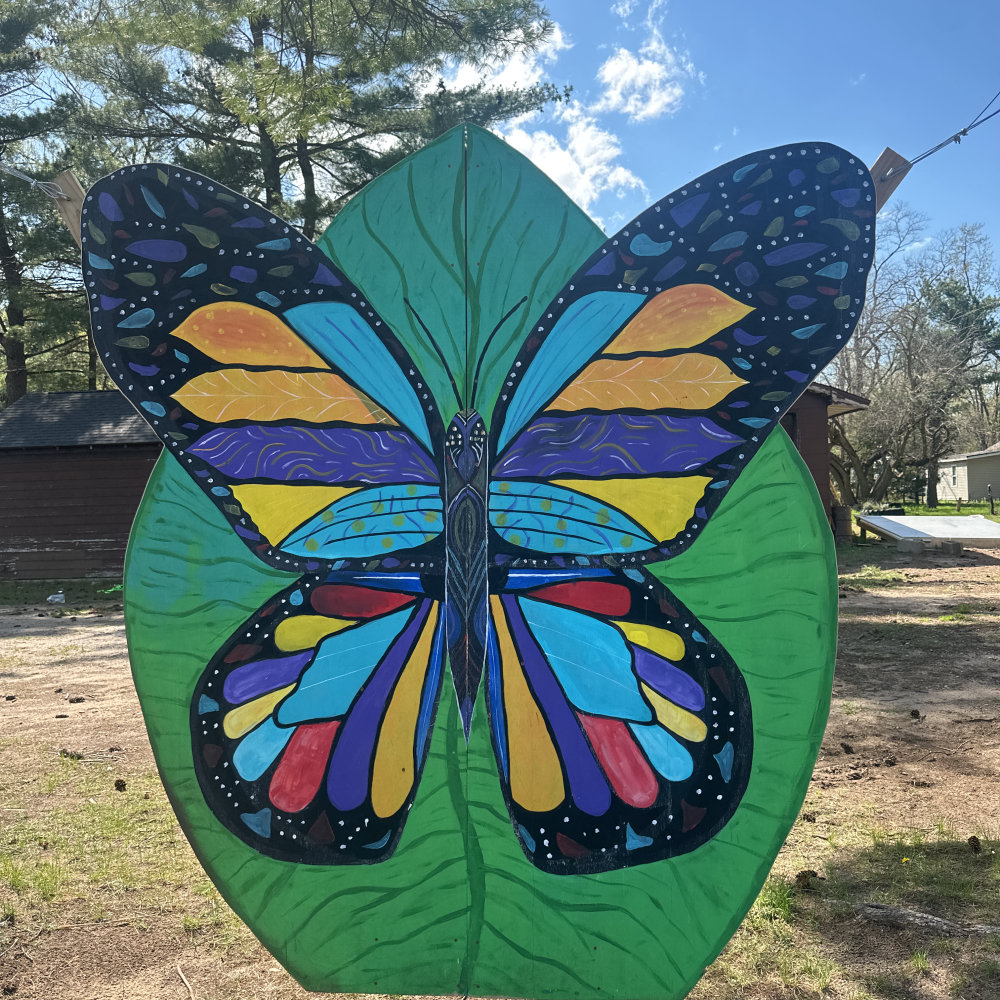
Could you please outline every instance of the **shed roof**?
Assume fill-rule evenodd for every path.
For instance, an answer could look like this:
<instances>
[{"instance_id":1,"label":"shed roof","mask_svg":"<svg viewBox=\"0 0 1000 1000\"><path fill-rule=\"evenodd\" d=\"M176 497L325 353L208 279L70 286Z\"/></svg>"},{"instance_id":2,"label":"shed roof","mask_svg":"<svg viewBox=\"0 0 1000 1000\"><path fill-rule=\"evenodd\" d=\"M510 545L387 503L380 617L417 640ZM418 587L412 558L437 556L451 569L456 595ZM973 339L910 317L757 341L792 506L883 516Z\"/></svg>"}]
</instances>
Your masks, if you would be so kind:
<instances>
[{"instance_id":1,"label":"shed roof","mask_svg":"<svg viewBox=\"0 0 1000 1000\"><path fill-rule=\"evenodd\" d=\"M116 445L157 442L158 438L136 412L126 398L117 391L29 393L0 413L0 450L55 447L83 447L99 445Z\"/></svg>"},{"instance_id":2,"label":"shed roof","mask_svg":"<svg viewBox=\"0 0 1000 1000\"><path fill-rule=\"evenodd\" d=\"M832 417L867 409L872 401L868 398L815 380L807 387L807 391L825 397L827 401L828 417Z\"/></svg>"},{"instance_id":3,"label":"shed roof","mask_svg":"<svg viewBox=\"0 0 1000 1000\"><path fill-rule=\"evenodd\" d=\"M960 453L943 457L939 461L939 463L956 462L966 461L971 459L988 458L995 458L1000 456L1000 442L996 442L987 448L976 452L968 453Z\"/></svg>"}]
</instances>

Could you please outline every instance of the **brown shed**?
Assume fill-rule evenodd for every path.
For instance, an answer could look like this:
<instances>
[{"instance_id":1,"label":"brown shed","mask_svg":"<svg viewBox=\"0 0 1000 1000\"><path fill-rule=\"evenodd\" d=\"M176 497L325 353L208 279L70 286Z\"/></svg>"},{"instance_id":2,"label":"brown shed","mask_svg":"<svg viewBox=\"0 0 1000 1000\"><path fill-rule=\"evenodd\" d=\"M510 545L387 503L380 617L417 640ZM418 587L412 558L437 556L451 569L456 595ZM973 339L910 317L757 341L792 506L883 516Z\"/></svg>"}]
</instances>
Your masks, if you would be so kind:
<instances>
[{"instance_id":1,"label":"brown shed","mask_svg":"<svg viewBox=\"0 0 1000 1000\"><path fill-rule=\"evenodd\" d=\"M864 397L818 382L813 382L782 418L781 423L805 462L817 485L823 506L828 515L832 520L832 498L830 482L830 451L828 429L828 420L833 417L867 408L871 402Z\"/></svg>"},{"instance_id":2,"label":"brown shed","mask_svg":"<svg viewBox=\"0 0 1000 1000\"><path fill-rule=\"evenodd\" d=\"M91 577L114 577L121 574L129 530L150 473L161 449L161 443L118 391L90 392L29 393L0 413L0 579L69 579Z\"/></svg>"}]
</instances>

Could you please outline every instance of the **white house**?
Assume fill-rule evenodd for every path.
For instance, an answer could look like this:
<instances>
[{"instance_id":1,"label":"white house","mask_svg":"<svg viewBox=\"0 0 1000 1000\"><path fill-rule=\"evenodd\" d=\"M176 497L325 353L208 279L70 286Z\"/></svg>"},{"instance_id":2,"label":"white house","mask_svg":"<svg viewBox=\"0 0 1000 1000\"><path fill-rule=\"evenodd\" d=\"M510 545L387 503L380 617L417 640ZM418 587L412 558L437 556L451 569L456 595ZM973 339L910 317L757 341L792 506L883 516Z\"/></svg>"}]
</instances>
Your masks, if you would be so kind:
<instances>
[{"instance_id":1,"label":"white house","mask_svg":"<svg viewBox=\"0 0 1000 1000\"><path fill-rule=\"evenodd\" d=\"M938 466L938 500L954 500L973 501L986 499L988 485L993 485L993 496L1000 496L1000 441L985 450L971 453L951 455L941 459Z\"/></svg>"}]
</instances>

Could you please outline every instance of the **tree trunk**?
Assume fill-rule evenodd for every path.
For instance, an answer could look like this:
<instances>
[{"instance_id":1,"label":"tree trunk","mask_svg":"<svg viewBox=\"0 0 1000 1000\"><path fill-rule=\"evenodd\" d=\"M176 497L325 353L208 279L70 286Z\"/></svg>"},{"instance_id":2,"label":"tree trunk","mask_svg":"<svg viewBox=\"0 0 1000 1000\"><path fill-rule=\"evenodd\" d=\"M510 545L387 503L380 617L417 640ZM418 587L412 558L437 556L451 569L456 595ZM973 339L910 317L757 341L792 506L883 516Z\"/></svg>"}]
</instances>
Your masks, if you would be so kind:
<instances>
[{"instance_id":1,"label":"tree trunk","mask_svg":"<svg viewBox=\"0 0 1000 1000\"><path fill-rule=\"evenodd\" d=\"M319 205L316 193L315 178L313 167L309 153L307 140L305 136L300 134L297 138L296 147L296 154L303 181L303 219L302 232L310 240L314 239L318 216Z\"/></svg>"},{"instance_id":2,"label":"tree trunk","mask_svg":"<svg viewBox=\"0 0 1000 1000\"><path fill-rule=\"evenodd\" d=\"M925 474L927 481L926 491L927 501L927 506L935 509L938 505L938 494L937 490L938 482L938 465L937 460L930 460L925 467Z\"/></svg>"},{"instance_id":3,"label":"tree trunk","mask_svg":"<svg viewBox=\"0 0 1000 1000\"><path fill-rule=\"evenodd\" d=\"M277 152L277 147L264 119L262 98L259 93L256 95L257 130L260 143L261 166L265 187L265 206L270 209L276 209L282 201L280 168ZM263 52L265 44L264 35L264 21L259 18L253 18L248 21L255 51Z\"/></svg>"},{"instance_id":4,"label":"tree trunk","mask_svg":"<svg viewBox=\"0 0 1000 1000\"><path fill-rule=\"evenodd\" d=\"M92 333L88 330L87 336L88 358L88 388L91 392L96 390L99 370L99 362L97 350L93 338Z\"/></svg>"},{"instance_id":5,"label":"tree trunk","mask_svg":"<svg viewBox=\"0 0 1000 1000\"><path fill-rule=\"evenodd\" d=\"M21 335L26 318L20 300L23 284L23 272L21 263L16 255L8 227L3 200L3 192L0 188L0 273L3 277L7 301L5 328L0 338L6 361L5 391L6 405L11 404L25 395L27 391L26 343Z\"/></svg>"},{"instance_id":6,"label":"tree trunk","mask_svg":"<svg viewBox=\"0 0 1000 1000\"><path fill-rule=\"evenodd\" d=\"M3 338L3 346L6 364L5 387L5 404L9 406L27 393L27 374L25 345L22 339L7 334Z\"/></svg>"}]
</instances>

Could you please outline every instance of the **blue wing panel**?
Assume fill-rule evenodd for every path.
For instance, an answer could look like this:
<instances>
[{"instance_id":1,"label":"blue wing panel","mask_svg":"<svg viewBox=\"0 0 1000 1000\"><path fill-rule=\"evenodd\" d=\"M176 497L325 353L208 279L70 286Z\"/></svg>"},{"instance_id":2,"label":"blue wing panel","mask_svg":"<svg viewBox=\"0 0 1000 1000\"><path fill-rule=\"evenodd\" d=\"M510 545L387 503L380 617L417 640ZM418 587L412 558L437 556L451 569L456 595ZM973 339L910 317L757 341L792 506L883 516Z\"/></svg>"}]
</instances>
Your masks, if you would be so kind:
<instances>
[{"instance_id":1,"label":"blue wing panel","mask_svg":"<svg viewBox=\"0 0 1000 1000\"><path fill-rule=\"evenodd\" d=\"M344 715L393 642L413 616L411 607L336 634L324 640L318 648L314 661L301 676L298 687L281 705L276 715L280 726L294 726L306 722L332 719Z\"/></svg>"},{"instance_id":2,"label":"blue wing panel","mask_svg":"<svg viewBox=\"0 0 1000 1000\"><path fill-rule=\"evenodd\" d=\"M668 781L681 781L691 776L693 769L693 759L685 748L659 725L642 725L630 724L630 728L653 767Z\"/></svg>"},{"instance_id":3,"label":"blue wing panel","mask_svg":"<svg viewBox=\"0 0 1000 1000\"><path fill-rule=\"evenodd\" d=\"M617 509L598 500L561 487L530 481L505 480L491 483L489 513L491 524L504 540L514 545L546 553L596 554L614 552L638 552L654 547L657 543L645 530Z\"/></svg>"},{"instance_id":4,"label":"blue wing panel","mask_svg":"<svg viewBox=\"0 0 1000 1000\"><path fill-rule=\"evenodd\" d=\"M233 764L244 781L256 781L271 765L292 737L296 729L278 727L270 716L240 742L233 755Z\"/></svg>"},{"instance_id":5,"label":"blue wing panel","mask_svg":"<svg viewBox=\"0 0 1000 1000\"><path fill-rule=\"evenodd\" d=\"M283 315L290 325L312 346L341 370L365 392L378 402L430 449L431 441L421 402L397 362L373 329L361 318L353 307L346 304L327 301L299 305L287 310Z\"/></svg>"},{"instance_id":6,"label":"blue wing panel","mask_svg":"<svg viewBox=\"0 0 1000 1000\"><path fill-rule=\"evenodd\" d=\"M595 618L567 608L522 598L518 602L526 620L570 702L579 710L589 714L614 717L639 722L652 721L651 709L641 694L638 681L633 672L631 651L618 629Z\"/></svg>"},{"instance_id":7,"label":"blue wing panel","mask_svg":"<svg viewBox=\"0 0 1000 1000\"><path fill-rule=\"evenodd\" d=\"M443 502L438 486L406 484L363 489L343 497L294 530L279 546L282 551L297 556L315 557L327 560L374 557L424 544L440 533L443 526Z\"/></svg>"},{"instance_id":8,"label":"blue wing panel","mask_svg":"<svg viewBox=\"0 0 1000 1000\"><path fill-rule=\"evenodd\" d=\"M645 302L645 295L613 291L602 291L583 296L567 308L539 349L519 384L511 390L514 394L506 414L497 449L498 454L531 417L549 401L569 378L606 343Z\"/></svg>"}]
</instances>

